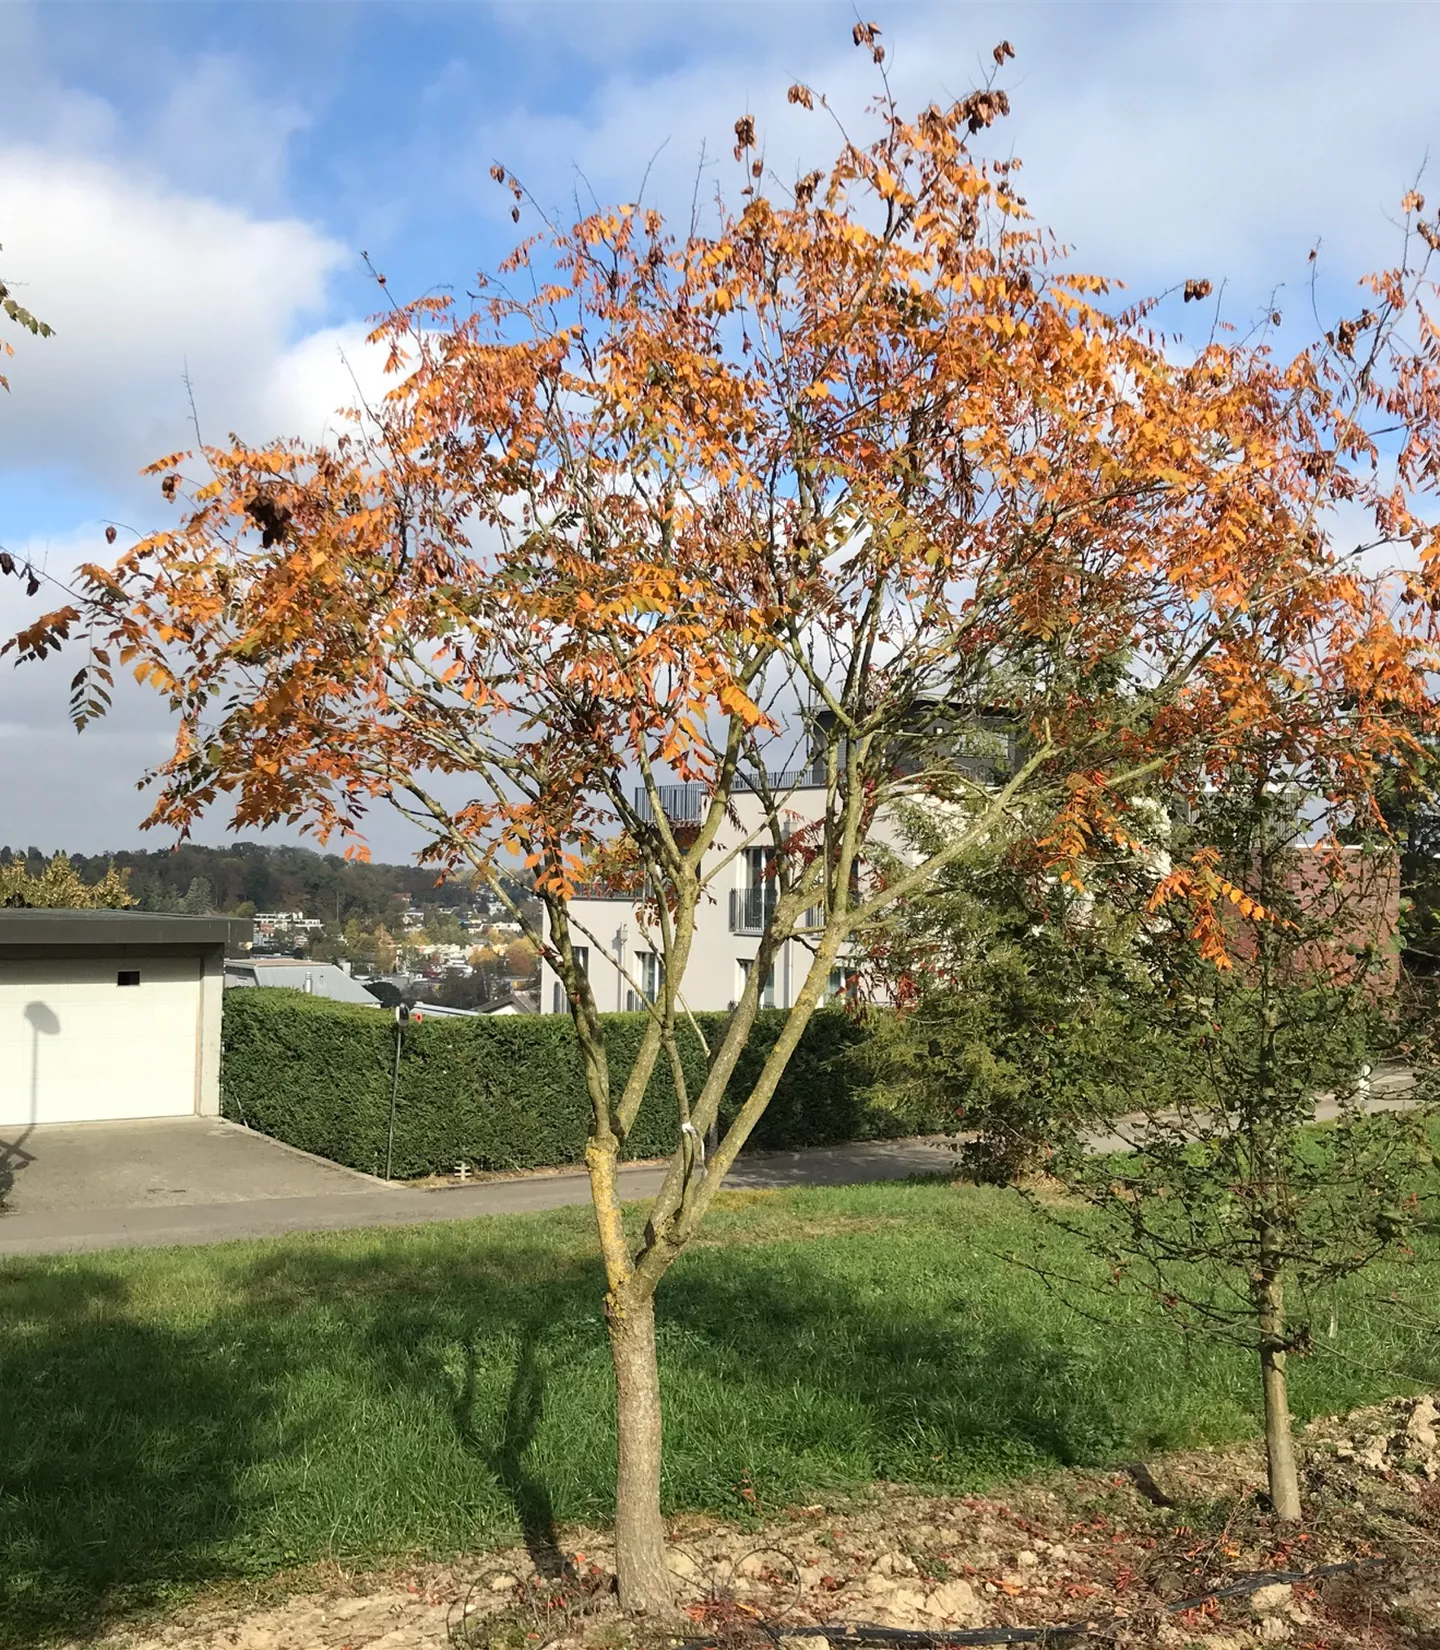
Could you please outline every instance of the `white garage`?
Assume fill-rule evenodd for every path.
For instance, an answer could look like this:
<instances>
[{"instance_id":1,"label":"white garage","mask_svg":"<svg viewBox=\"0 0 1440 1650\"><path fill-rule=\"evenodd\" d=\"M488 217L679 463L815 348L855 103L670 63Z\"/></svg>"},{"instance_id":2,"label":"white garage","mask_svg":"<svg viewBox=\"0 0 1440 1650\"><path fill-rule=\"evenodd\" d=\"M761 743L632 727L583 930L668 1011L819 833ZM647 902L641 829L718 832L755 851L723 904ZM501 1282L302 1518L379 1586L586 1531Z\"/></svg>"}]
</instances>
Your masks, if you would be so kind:
<instances>
[{"instance_id":1,"label":"white garage","mask_svg":"<svg viewBox=\"0 0 1440 1650\"><path fill-rule=\"evenodd\" d=\"M0 910L0 1127L219 1113L220 1010L222 1006L225 946L233 937L231 919L163 915L125 911Z\"/></svg>"}]
</instances>

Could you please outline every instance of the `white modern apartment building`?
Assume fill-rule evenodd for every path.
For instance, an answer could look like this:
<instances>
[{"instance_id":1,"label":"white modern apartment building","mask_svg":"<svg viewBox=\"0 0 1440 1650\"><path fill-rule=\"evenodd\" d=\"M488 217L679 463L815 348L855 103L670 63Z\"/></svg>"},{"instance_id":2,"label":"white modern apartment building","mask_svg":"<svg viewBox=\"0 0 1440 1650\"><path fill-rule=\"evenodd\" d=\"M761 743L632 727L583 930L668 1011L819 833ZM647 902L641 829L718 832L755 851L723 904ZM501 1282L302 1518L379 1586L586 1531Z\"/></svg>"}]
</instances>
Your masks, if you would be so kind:
<instances>
[{"instance_id":1,"label":"white modern apartment building","mask_svg":"<svg viewBox=\"0 0 1440 1650\"><path fill-rule=\"evenodd\" d=\"M718 862L735 855L712 880L698 908L691 954L680 994L691 1010L727 1010L739 997L777 894L770 872L773 844L761 798L739 781L732 796L732 819L722 826L710 856ZM572 934L600 1011L632 1011L659 994L662 963L658 938L635 895L582 892L569 903ZM771 794L783 800L782 817L795 829L812 822L822 813L825 792L812 769L769 774ZM762 987L762 1007L791 1007L808 974L812 951L802 939L785 941ZM661 804L671 821L698 820L708 798L702 785L661 786ZM569 1012L565 990L552 969L541 964L541 1013ZM834 971L827 995L838 995L844 986L843 970ZM636 804L646 811L642 796Z\"/></svg>"}]
</instances>

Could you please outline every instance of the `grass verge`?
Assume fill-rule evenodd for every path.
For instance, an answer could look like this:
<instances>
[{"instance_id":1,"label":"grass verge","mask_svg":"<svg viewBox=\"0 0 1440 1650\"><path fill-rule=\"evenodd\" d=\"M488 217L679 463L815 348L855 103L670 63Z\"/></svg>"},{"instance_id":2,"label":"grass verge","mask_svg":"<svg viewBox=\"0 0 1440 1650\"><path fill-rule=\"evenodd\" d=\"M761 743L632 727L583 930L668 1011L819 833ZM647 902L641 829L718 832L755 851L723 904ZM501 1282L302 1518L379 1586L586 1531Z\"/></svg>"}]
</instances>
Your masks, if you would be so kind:
<instances>
[{"instance_id":1,"label":"grass verge","mask_svg":"<svg viewBox=\"0 0 1440 1650\"><path fill-rule=\"evenodd\" d=\"M556 1523L607 1521L614 1461L609 1364L599 1311L600 1277L588 1210L170 1251L141 1250L0 1264L5 1328L0 1363L0 1639L15 1644L92 1630L206 1583L330 1559L361 1566L413 1554L441 1557L543 1533ZM1062 1301L1008 1254L1072 1273L1094 1270L1073 1243L1006 1193L967 1187L897 1185L722 1196L700 1242L662 1286L660 1344L667 1408L667 1503L747 1518L796 1500L885 1480L959 1493L1048 1466L1094 1464L1251 1434L1256 1426L1256 1382L1246 1357L1217 1343L1182 1341L1140 1300ZM1440 1349L1423 1313L1387 1310L1387 1295L1422 1301L1440 1279L1440 1242L1433 1241L1403 1268L1379 1269L1335 1298L1334 1335L1292 1369L1297 1417L1338 1411L1440 1379Z\"/></svg>"}]
</instances>

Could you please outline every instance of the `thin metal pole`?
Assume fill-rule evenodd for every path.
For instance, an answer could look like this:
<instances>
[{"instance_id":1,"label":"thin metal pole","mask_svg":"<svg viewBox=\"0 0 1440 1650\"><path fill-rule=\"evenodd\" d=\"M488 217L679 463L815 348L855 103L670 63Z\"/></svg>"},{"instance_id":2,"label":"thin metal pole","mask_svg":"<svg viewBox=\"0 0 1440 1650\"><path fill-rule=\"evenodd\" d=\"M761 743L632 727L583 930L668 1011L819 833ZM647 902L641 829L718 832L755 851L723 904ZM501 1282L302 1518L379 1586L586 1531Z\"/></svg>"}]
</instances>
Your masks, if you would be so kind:
<instances>
[{"instance_id":1,"label":"thin metal pole","mask_svg":"<svg viewBox=\"0 0 1440 1650\"><path fill-rule=\"evenodd\" d=\"M401 1056L405 1021L403 1017L405 1011L402 1005L396 1009L395 1026L395 1046L389 1116L386 1165L384 1178L388 1182L392 1177L393 1151Z\"/></svg>"}]
</instances>

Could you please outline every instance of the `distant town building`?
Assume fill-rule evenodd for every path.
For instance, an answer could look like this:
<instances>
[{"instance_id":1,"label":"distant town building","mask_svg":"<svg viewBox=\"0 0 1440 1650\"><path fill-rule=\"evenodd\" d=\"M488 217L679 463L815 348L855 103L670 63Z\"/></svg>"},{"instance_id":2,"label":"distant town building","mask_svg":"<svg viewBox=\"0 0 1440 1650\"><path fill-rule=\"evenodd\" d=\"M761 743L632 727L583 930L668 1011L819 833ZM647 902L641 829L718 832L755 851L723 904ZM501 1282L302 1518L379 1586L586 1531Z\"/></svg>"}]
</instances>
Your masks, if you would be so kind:
<instances>
[{"instance_id":1,"label":"distant town building","mask_svg":"<svg viewBox=\"0 0 1440 1650\"><path fill-rule=\"evenodd\" d=\"M269 940L280 934L310 933L320 931L324 925L317 919L307 918L302 911L257 913L253 919L255 940L260 941Z\"/></svg>"},{"instance_id":2,"label":"distant town building","mask_svg":"<svg viewBox=\"0 0 1440 1650\"><path fill-rule=\"evenodd\" d=\"M279 987L297 990L309 995L367 1006L377 1006L377 998L340 965L291 959L226 958L224 968L224 983L227 988Z\"/></svg>"}]
</instances>

